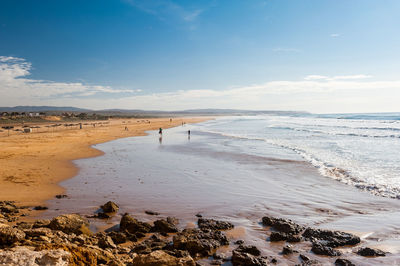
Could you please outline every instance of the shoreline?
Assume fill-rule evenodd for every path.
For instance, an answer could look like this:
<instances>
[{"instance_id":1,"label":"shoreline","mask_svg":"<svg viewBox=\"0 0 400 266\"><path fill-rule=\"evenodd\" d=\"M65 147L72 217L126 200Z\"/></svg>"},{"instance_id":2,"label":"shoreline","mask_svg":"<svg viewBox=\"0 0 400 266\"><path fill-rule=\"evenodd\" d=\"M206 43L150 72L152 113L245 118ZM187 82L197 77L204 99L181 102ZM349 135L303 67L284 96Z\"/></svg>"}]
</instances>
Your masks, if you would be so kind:
<instances>
[{"instance_id":1,"label":"shoreline","mask_svg":"<svg viewBox=\"0 0 400 266\"><path fill-rule=\"evenodd\" d=\"M368 239L376 231L372 239L382 236L380 228L367 226L368 230L354 230L350 223L335 225L334 220L341 221L353 211L362 211L359 200L355 201L355 206L339 193L336 198L337 209L332 209L328 195L323 187L336 191L340 188L352 192L352 188L339 184L333 188L329 184L336 184L335 180L315 180L317 172L309 164L299 163L294 171L293 160L258 160L253 156L251 161L259 176L254 173L253 179L246 179L247 166L239 167L244 162L249 162L247 157L210 149L206 154L203 146L211 139L195 132L192 139L186 140L186 128L177 127L166 132L162 146L157 141L158 134L154 131L135 130L129 125L131 133L142 138L122 139L96 146L84 145L89 151L105 156L78 162L67 161L77 169L82 169L78 175L61 184L68 190L68 196L61 200L54 198L46 202L48 212L35 211L26 216L30 208L18 207L9 202L0 202L0 236L10 239L0 247L0 254L10 261L21 255L25 260L35 256L43 258L56 253L55 258L77 264L107 264L117 261L122 265L146 265L151 262L161 266L167 260L172 266L177 264L188 265L220 265L226 263L234 265L310 264L350 265L368 263L382 264L398 261L397 250ZM282 194L280 188L288 183L292 192L297 193L293 176L301 176L302 180L299 193L306 196L301 202L295 193L289 197ZM258 204L250 198L236 197L247 184L252 186L253 197L260 197L268 206ZM120 135L126 124L118 119L115 131ZM121 165L129 163L127 171L116 171ZM246 182L235 186L228 186L228 181L235 183L240 180ZM318 189L309 191L307 184L317 185ZM269 183L262 179L256 177L268 177ZM142 162L157 162L156 166ZM205 204L207 199L211 199L210 205ZM365 198L371 198L370 194L365 193ZM190 240L191 245L186 245L186 239ZM204 174L200 171L206 165ZM359 225L356 218L353 225ZM179 167L184 160L184 168ZM232 175L240 178L232 180ZM382 204L389 201L381 199ZM214 160L217 151L218 160ZM114 177L120 177L117 183ZM232 170L232 163L237 166ZM260 165L267 168L258 169ZM219 143L218 139L211 144ZM342 191L344 196L350 195ZM247 206L255 206L247 210Z\"/></svg>"},{"instance_id":2,"label":"shoreline","mask_svg":"<svg viewBox=\"0 0 400 266\"><path fill-rule=\"evenodd\" d=\"M2 169L0 180L0 200L9 200L14 201L19 205L25 205L29 206L42 205L48 200L59 194L63 194L66 190L58 183L73 177L79 172L79 168L72 161L100 156L105 153L91 146L98 144L122 138L146 135L146 131L155 130L159 128L169 128L179 126L182 122L189 123L202 122L213 118L209 117L190 117L186 118L173 118L171 122L169 118L133 119L113 119L108 121L109 123L101 123L96 127L89 126L82 129L72 129L58 130L54 132L43 132L15 135L0 138L0 147L2 151L0 162Z\"/></svg>"}]
</instances>

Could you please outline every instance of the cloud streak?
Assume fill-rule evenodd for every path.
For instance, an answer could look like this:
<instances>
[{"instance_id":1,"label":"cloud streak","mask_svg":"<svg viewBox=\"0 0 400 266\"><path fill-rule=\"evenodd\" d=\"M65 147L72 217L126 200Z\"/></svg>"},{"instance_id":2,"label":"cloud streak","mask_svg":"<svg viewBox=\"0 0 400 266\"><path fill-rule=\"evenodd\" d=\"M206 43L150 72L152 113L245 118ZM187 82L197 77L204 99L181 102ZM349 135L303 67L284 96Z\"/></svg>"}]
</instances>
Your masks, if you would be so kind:
<instances>
[{"instance_id":1,"label":"cloud streak","mask_svg":"<svg viewBox=\"0 0 400 266\"><path fill-rule=\"evenodd\" d=\"M201 108L228 108L262 110L303 110L315 112L334 112L399 111L397 101L400 97L400 80L384 81L372 80L372 76L363 74L330 76L318 75L309 75L299 80L286 81L282 80L218 90L205 89L199 90L183 90L160 93L145 93L138 90L122 90L113 88L109 86L91 85L80 83L57 82L28 78L31 72L31 63L21 58L0 56L0 106L29 105L69 105L97 109L117 108L157 110L177 110Z\"/></svg>"},{"instance_id":2,"label":"cloud streak","mask_svg":"<svg viewBox=\"0 0 400 266\"><path fill-rule=\"evenodd\" d=\"M26 78L31 74L32 65L24 59L15 57L0 56L0 99L4 99L3 105L9 102L16 102L21 101L26 102L32 99L37 99L46 100L47 98L69 96L79 97L92 96L99 94L135 93L138 90L124 90L114 89L108 86L90 85L79 82L56 82L45 80L39 80Z\"/></svg>"},{"instance_id":3,"label":"cloud streak","mask_svg":"<svg viewBox=\"0 0 400 266\"><path fill-rule=\"evenodd\" d=\"M183 7L169 0L148 0L144 1L132 0L126 0L124 1L136 8L154 16L161 20L166 20L170 18L176 19L182 22L191 23L198 19L198 18L203 11L202 9L196 9L190 10Z\"/></svg>"}]
</instances>

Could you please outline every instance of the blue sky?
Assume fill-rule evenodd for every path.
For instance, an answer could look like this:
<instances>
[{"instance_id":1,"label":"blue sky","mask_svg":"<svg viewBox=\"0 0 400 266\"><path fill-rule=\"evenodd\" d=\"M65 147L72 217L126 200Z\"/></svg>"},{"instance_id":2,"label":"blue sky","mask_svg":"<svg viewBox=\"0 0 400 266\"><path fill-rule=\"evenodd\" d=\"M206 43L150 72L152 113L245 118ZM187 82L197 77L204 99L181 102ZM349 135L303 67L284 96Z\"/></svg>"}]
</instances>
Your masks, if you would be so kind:
<instances>
[{"instance_id":1,"label":"blue sky","mask_svg":"<svg viewBox=\"0 0 400 266\"><path fill-rule=\"evenodd\" d=\"M42 1L1 0L0 8L0 106L25 105L68 105L98 109L109 108L177 110L199 108L228 108L276 110L303 110L320 113L339 112L400 111L398 107L400 77L400 1L358 0L273 0L231 1L112 0L94 0L78 1L72 0Z\"/></svg>"}]
</instances>

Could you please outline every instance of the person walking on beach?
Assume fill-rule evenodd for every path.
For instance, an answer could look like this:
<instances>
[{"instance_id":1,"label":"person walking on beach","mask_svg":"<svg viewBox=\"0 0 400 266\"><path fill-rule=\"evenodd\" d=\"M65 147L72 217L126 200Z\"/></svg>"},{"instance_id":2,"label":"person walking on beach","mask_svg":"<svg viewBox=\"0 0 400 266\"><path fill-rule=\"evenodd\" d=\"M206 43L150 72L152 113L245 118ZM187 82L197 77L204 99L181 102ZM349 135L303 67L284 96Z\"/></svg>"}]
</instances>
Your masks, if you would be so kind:
<instances>
[{"instance_id":1,"label":"person walking on beach","mask_svg":"<svg viewBox=\"0 0 400 266\"><path fill-rule=\"evenodd\" d=\"M191 133L189 129L188 131L188 136L190 136L190 132Z\"/></svg>"},{"instance_id":2,"label":"person walking on beach","mask_svg":"<svg viewBox=\"0 0 400 266\"><path fill-rule=\"evenodd\" d=\"M159 133L161 136L162 132L162 128L159 128Z\"/></svg>"}]
</instances>

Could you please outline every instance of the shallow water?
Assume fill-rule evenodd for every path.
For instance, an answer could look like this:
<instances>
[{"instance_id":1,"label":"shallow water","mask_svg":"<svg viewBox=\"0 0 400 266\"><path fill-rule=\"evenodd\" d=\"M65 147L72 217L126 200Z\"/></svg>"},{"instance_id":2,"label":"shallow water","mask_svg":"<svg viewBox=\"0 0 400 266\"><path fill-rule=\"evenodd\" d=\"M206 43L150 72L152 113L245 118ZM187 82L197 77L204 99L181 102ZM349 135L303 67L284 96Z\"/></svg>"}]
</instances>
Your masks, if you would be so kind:
<instances>
[{"instance_id":1,"label":"shallow water","mask_svg":"<svg viewBox=\"0 0 400 266\"><path fill-rule=\"evenodd\" d=\"M282 248L282 243L272 244L267 241L266 231L260 224L261 217L267 215L289 218L299 223L322 228L342 230L352 232L364 237L362 245L377 246L393 253L385 258L367 259L351 254L351 248L344 249L345 255L355 262L374 265L381 263L388 265L400 263L399 251L400 243L399 235L400 201L396 199L379 197L324 176L300 154L295 151L255 139L232 136L215 132L220 123L232 123L228 118L195 125L191 125L165 130L161 140L157 132L150 132L148 136L121 139L94 146L105 152L104 156L75 161L81 170L77 176L62 183L67 190L68 198L49 200L49 211L44 213L44 218L67 212L77 212L83 214L91 214L107 201L112 200L120 204L120 214L127 212L140 219L150 221L157 218L144 214L145 210L157 211L163 216L175 216L180 219L182 228L194 223L197 219L195 215L199 213L206 217L232 221L236 226L236 230L228 233L232 239L243 239L250 244L255 244L267 255L276 255ZM290 257L280 260L289 264L299 261ZM120 215L107 222L110 226L118 222ZM93 221L94 226L103 226L101 221ZM240 118L245 123L255 123L245 118ZM190 128L191 132L190 140L186 133ZM299 243L298 248L308 248ZM322 258L328 262L335 259Z\"/></svg>"}]
</instances>

